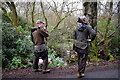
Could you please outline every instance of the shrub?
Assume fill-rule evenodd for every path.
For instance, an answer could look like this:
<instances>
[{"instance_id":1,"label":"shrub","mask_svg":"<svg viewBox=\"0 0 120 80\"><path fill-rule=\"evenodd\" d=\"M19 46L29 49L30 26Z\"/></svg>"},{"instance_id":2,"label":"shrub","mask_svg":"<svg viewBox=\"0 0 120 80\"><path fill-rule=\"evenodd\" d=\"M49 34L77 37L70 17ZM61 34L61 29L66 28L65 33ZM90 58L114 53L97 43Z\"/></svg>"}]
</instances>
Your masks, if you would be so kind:
<instances>
[{"instance_id":1,"label":"shrub","mask_svg":"<svg viewBox=\"0 0 120 80\"><path fill-rule=\"evenodd\" d=\"M31 54L33 54L32 43L30 39L30 32L29 32L21 27L22 26L15 27L11 27L11 25L7 23L4 23L2 26L2 46L3 44L2 49L2 63L3 61L2 67L5 68L11 68L9 69L18 68L25 68L29 66L31 66L30 62L29 64L28 61L33 55Z\"/></svg>"},{"instance_id":2,"label":"shrub","mask_svg":"<svg viewBox=\"0 0 120 80\"><path fill-rule=\"evenodd\" d=\"M49 63L49 67L58 67L67 66L67 62L65 61L62 60L64 59L57 57L56 56L56 51L53 50L55 49L49 49L48 54L49 52L48 56L51 60L50 65Z\"/></svg>"}]
</instances>

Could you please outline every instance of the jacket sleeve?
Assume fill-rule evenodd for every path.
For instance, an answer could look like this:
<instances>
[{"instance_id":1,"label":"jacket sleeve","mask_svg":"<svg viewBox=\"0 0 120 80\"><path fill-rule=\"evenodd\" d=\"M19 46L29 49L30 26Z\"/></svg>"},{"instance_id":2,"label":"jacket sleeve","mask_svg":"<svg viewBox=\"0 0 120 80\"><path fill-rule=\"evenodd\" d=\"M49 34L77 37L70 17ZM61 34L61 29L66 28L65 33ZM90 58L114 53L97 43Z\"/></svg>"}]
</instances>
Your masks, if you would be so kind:
<instances>
[{"instance_id":1,"label":"jacket sleeve","mask_svg":"<svg viewBox=\"0 0 120 80\"><path fill-rule=\"evenodd\" d=\"M41 29L41 33L44 37L48 37L48 35L49 37L48 32L46 32L42 30Z\"/></svg>"},{"instance_id":2,"label":"jacket sleeve","mask_svg":"<svg viewBox=\"0 0 120 80\"><path fill-rule=\"evenodd\" d=\"M31 40L34 44L33 38L32 31L31 34Z\"/></svg>"},{"instance_id":3,"label":"jacket sleeve","mask_svg":"<svg viewBox=\"0 0 120 80\"><path fill-rule=\"evenodd\" d=\"M96 33L94 29L93 30L91 26L88 26L88 30L91 35L91 41L93 41L95 39L96 35Z\"/></svg>"},{"instance_id":4,"label":"jacket sleeve","mask_svg":"<svg viewBox=\"0 0 120 80\"><path fill-rule=\"evenodd\" d=\"M47 31L43 31L45 30L39 28L38 31L39 29L40 35L41 33L44 37L48 37L49 36Z\"/></svg>"},{"instance_id":5,"label":"jacket sleeve","mask_svg":"<svg viewBox=\"0 0 120 80\"><path fill-rule=\"evenodd\" d=\"M36 31L38 27L33 27L35 28L31 28L31 33L35 31L35 29Z\"/></svg>"},{"instance_id":6,"label":"jacket sleeve","mask_svg":"<svg viewBox=\"0 0 120 80\"><path fill-rule=\"evenodd\" d=\"M76 39L76 30L74 29L72 38L75 39Z\"/></svg>"}]
</instances>

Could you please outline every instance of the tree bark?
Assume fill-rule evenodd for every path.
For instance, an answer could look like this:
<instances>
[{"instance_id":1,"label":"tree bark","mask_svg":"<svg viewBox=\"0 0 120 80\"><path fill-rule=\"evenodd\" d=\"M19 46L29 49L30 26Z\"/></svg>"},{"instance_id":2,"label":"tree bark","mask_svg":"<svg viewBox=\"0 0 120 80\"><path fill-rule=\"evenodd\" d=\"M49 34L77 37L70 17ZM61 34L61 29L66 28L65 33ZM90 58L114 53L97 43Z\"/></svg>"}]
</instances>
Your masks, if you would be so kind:
<instances>
[{"instance_id":1,"label":"tree bark","mask_svg":"<svg viewBox=\"0 0 120 80\"><path fill-rule=\"evenodd\" d=\"M96 34L97 32L97 2L85 2L83 3L84 9L84 15L89 17L89 22L93 29L95 28ZM97 36L95 39L95 43L93 44L95 47L95 52L97 58L98 48L97 42L98 44L97 40Z\"/></svg>"},{"instance_id":2,"label":"tree bark","mask_svg":"<svg viewBox=\"0 0 120 80\"><path fill-rule=\"evenodd\" d=\"M92 26L93 30L97 25L97 2L85 2L83 3L84 9L84 15L89 17L89 21L91 26Z\"/></svg>"},{"instance_id":3,"label":"tree bark","mask_svg":"<svg viewBox=\"0 0 120 80\"><path fill-rule=\"evenodd\" d=\"M10 23L14 26L15 26L15 25L12 20L9 16L7 12L7 11L4 6L0 3L0 6L4 13L3 15L5 15Z\"/></svg>"},{"instance_id":4,"label":"tree bark","mask_svg":"<svg viewBox=\"0 0 120 80\"><path fill-rule=\"evenodd\" d=\"M120 0L118 3L118 26L120 30Z\"/></svg>"},{"instance_id":5,"label":"tree bark","mask_svg":"<svg viewBox=\"0 0 120 80\"><path fill-rule=\"evenodd\" d=\"M118 3L118 25L116 29L117 29L117 33L118 37L117 35L118 38L120 34L120 0ZM120 49L120 48L119 43L120 45L120 40L117 40L118 44L116 47ZM118 53L119 55L120 51L119 49Z\"/></svg>"},{"instance_id":6,"label":"tree bark","mask_svg":"<svg viewBox=\"0 0 120 80\"><path fill-rule=\"evenodd\" d=\"M35 2L33 2L32 7L33 5L31 14L32 18L32 27L34 27L35 26L34 17L35 6Z\"/></svg>"},{"instance_id":7,"label":"tree bark","mask_svg":"<svg viewBox=\"0 0 120 80\"><path fill-rule=\"evenodd\" d=\"M88 14L89 9L90 5L89 7L90 3L91 2L85 2L83 3L84 9L84 15L87 16Z\"/></svg>"},{"instance_id":8,"label":"tree bark","mask_svg":"<svg viewBox=\"0 0 120 80\"><path fill-rule=\"evenodd\" d=\"M28 15L29 7L28 9L29 2L27 2L26 9L27 7L26 12L26 17L27 27L29 31L28 19Z\"/></svg>"},{"instance_id":9,"label":"tree bark","mask_svg":"<svg viewBox=\"0 0 120 80\"><path fill-rule=\"evenodd\" d=\"M13 21L16 26L18 25L18 17L15 5L13 1L11 2L6 2L6 3L9 7L13 14Z\"/></svg>"},{"instance_id":10,"label":"tree bark","mask_svg":"<svg viewBox=\"0 0 120 80\"><path fill-rule=\"evenodd\" d=\"M107 22L105 35L104 38L105 39L104 44L105 45L104 48L105 53L106 57L107 60L107 56L111 55L110 54L108 50L108 41L107 43L108 40L107 35L108 37L109 28L111 20L113 7L113 2L111 0L110 5L110 12L109 13L111 17L109 17Z\"/></svg>"},{"instance_id":11,"label":"tree bark","mask_svg":"<svg viewBox=\"0 0 120 80\"><path fill-rule=\"evenodd\" d=\"M97 8L97 2L91 2L91 18L90 16L91 24L92 28L95 29L95 30L97 34L97 11L98 13ZM99 57L97 56L98 52L98 44L97 46L98 41L96 40L98 40L96 36L95 40L96 52L96 57Z\"/></svg>"},{"instance_id":12,"label":"tree bark","mask_svg":"<svg viewBox=\"0 0 120 80\"><path fill-rule=\"evenodd\" d=\"M97 26L97 2L91 2L91 25L93 29ZM97 32L97 29L96 30Z\"/></svg>"}]
</instances>

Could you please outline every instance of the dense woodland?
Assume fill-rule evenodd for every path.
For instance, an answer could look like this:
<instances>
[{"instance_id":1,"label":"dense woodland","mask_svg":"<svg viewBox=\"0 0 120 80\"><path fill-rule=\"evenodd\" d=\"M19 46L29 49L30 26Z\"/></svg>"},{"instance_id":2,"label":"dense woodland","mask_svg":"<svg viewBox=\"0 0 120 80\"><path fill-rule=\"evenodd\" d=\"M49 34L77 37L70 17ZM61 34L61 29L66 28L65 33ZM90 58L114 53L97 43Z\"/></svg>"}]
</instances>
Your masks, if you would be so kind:
<instances>
[{"instance_id":1,"label":"dense woodland","mask_svg":"<svg viewBox=\"0 0 120 80\"><path fill-rule=\"evenodd\" d=\"M120 30L119 32L120 26L120 1L115 1L111 0L111 2L106 2L104 3L100 1L98 2L86 2L83 0L81 3L81 0L75 0L71 2L71 1L67 0L55 1L57 0L46 1L48 0L42 1L36 1L34 0L30 2L26 0L25 2L14 2L11 0L7 1L9 2L0 2L0 12L2 19L1 21L0 19L0 25L2 26L1 30L2 34L0 34L2 37L2 47L0 51L1 53L2 51L2 67L5 68L13 69L18 68L23 68L32 67L32 64L28 62L28 60L33 58L33 44L31 41L30 35L31 31L30 29L35 26L36 20L40 20L44 21L50 36L48 37L46 41L49 48L49 56L52 60L49 65L49 67L54 67L67 66L68 64L75 63L77 59L77 55L72 53L74 53L73 48L73 41L72 37L73 31L76 25L77 25L76 21L78 17L85 15L88 19L89 23L94 30L96 31L97 35L95 39L91 44L90 50L89 52L88 61L97 61L104 60L111 61L115 59L119 59L120 54Z\"/></svg>"}]
</instances>

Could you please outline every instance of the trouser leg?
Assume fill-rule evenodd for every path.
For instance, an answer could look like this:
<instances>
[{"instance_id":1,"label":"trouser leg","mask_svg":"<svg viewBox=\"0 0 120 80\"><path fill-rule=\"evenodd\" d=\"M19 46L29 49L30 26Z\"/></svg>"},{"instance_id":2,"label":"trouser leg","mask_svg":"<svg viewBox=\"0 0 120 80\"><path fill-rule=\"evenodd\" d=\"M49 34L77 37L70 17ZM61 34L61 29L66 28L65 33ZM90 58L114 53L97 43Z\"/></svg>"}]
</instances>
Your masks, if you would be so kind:
<instances>
[{"instance_id":1,"label":"trouser leg","mask_svg":"<svg viewBox=\"0 0 120 80\"><path fill-rule=\"evenodd\" d=\"M78 72L83 73L84 73L86 65L87 58L87 54L84 54L78 53Z\"/></svg>"},{"instance_id":2,"label":"trouser leg","mask_svg":"<svg viewBox=\"0 0 120 80\"><path fill-rule=\"evenodd\" d=\"M33 69L38 69L38 67L39 57L35 56L34 55L33 64Z\"/></svg>"},{"instance_id":3,"label":"trouser leg","mask_svg":"<svg viewBox=\"0 0 120 80\"><path fill-rule=\"evenodd\" d=\"M81 65L81 60L82 62L81 58L81 54L78 53L78 72L80 72L82 66Z\"/></svg>"},{"instance_id":4,"label":"trouser leg","mask_svg":"<svg viewBox=\"0 0 120 80\"><path fill-rule=\"evenodd\" d=\"M42 69L45 70L47 69L48 65L48 51L45 52L46 55L42 57L43 61L43 65Z\"/></svg>"}]
</instances>

